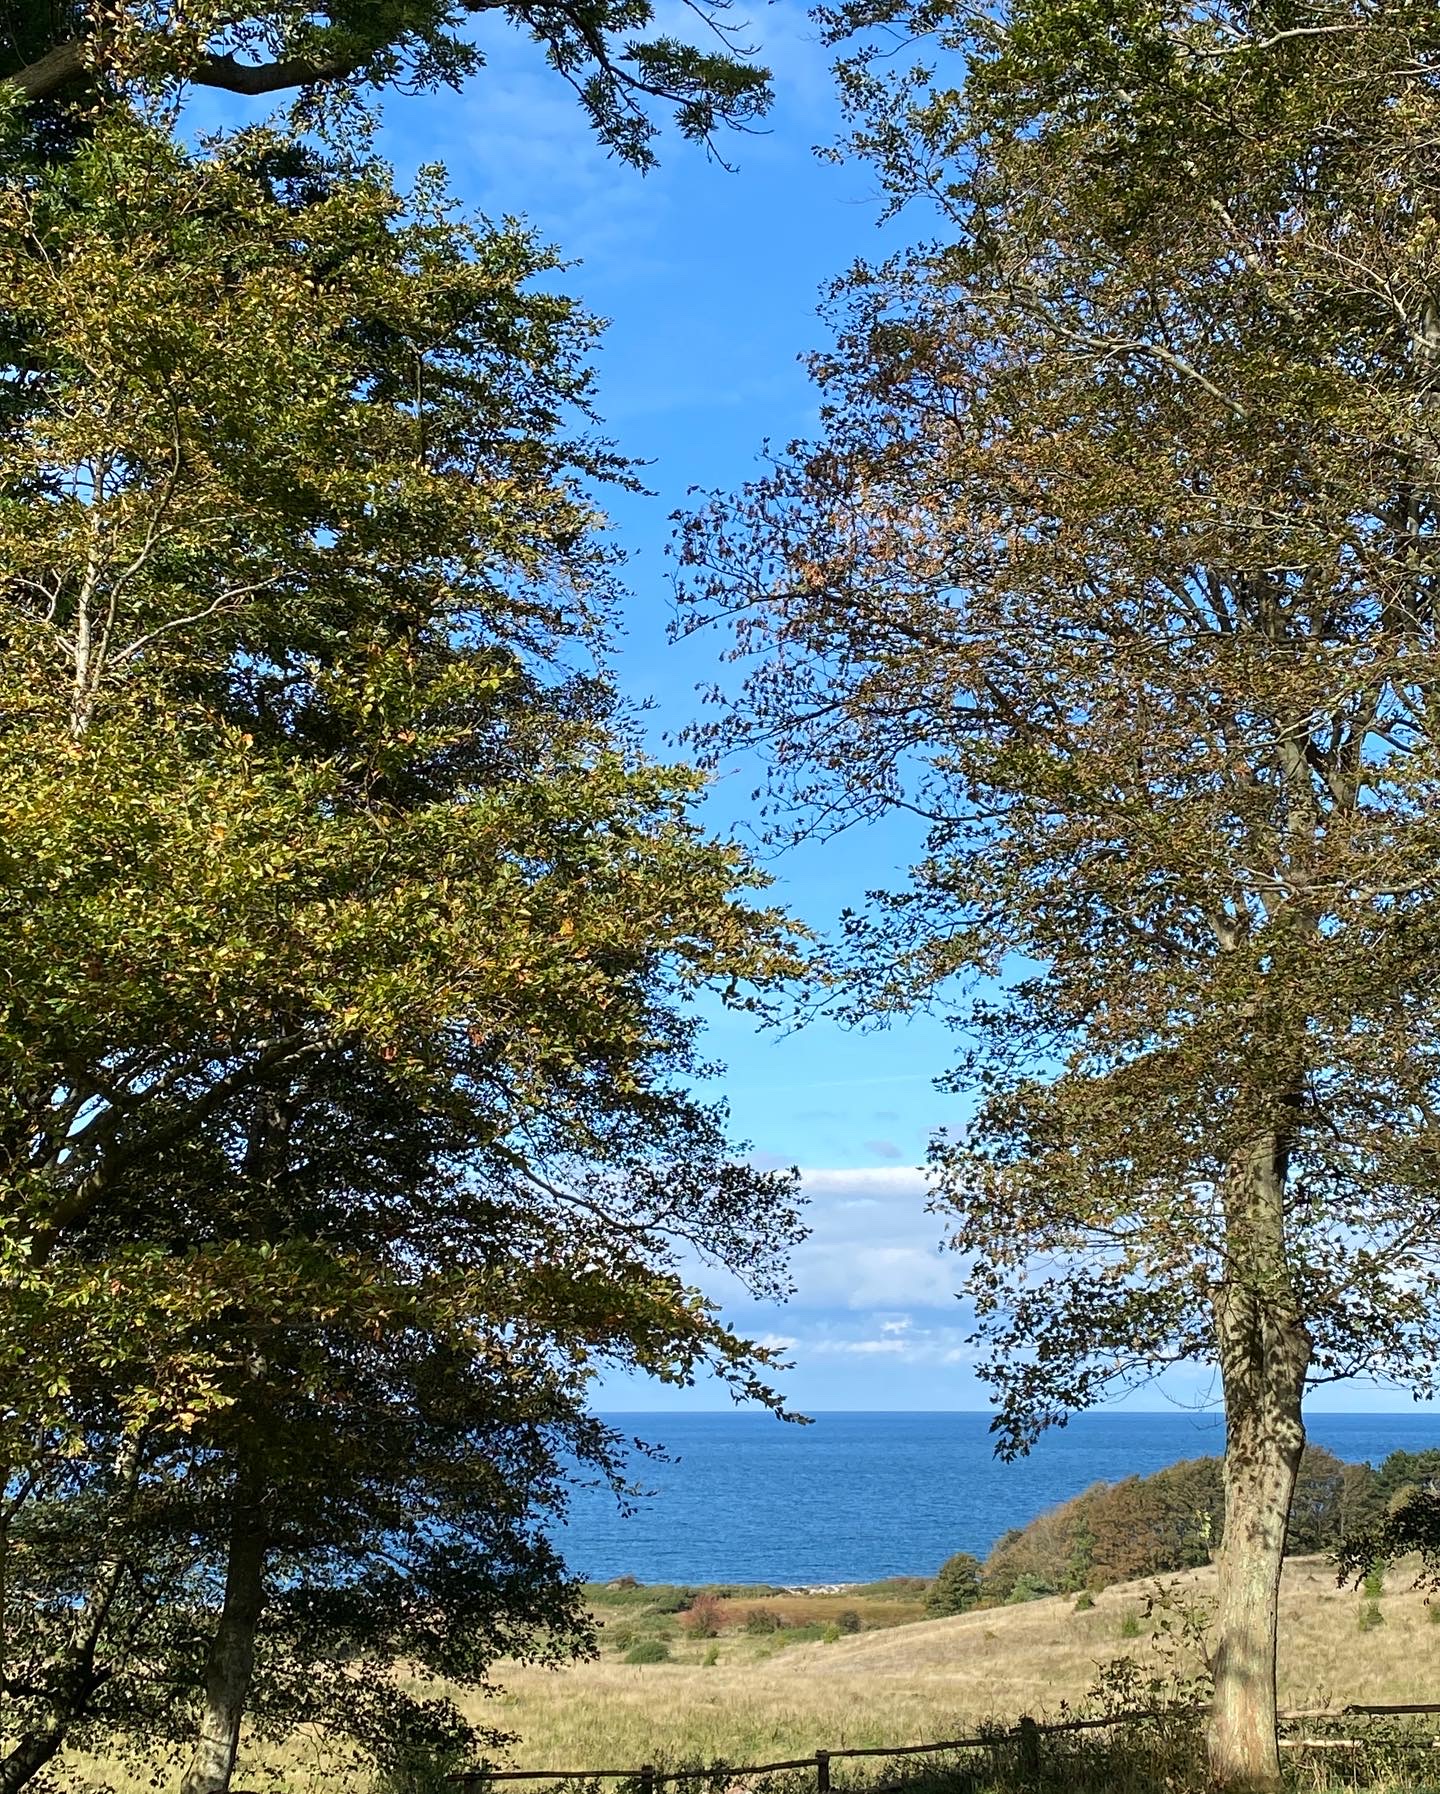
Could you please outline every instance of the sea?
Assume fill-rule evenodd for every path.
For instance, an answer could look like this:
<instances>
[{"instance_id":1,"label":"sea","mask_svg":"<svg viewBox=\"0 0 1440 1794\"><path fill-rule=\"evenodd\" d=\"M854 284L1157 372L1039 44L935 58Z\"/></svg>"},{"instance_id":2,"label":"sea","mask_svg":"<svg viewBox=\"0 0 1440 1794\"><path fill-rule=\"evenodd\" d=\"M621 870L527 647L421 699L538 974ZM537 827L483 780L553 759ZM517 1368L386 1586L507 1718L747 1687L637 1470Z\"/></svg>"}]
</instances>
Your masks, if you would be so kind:
<instances>
[{"instance_id":1,"label":"sea","mask_svg":"<svg viewBox=\"0 0 1440 1794\"><path fill-rule=\"evenodd\" d=\"M630 1574L645 1582L771 1584L795 1588L932 1573L947 1556L962 1549L983 1557L1001 1534L1101 1480L1113 1481L1223 1449L1223 1425L1213 1412L1091 1412L1047 1433L1027 1457L1008 1464L995 1458L988 1413L834 1412L817 1414L808 1427L781 1422L766 1412L608 1414L603 1417L628 1438L662 1449L663 1459L633 1452L630 1476L644 1490L623 1508L607 1490L581 1488L557 1540L572 1570L594 1581ZM1440 1411L1314 1414L1306 1419L1310 1439L1346 1460L1378 1462L1391 1451L1440 1447Z\"/></svg>"}]
</instances>

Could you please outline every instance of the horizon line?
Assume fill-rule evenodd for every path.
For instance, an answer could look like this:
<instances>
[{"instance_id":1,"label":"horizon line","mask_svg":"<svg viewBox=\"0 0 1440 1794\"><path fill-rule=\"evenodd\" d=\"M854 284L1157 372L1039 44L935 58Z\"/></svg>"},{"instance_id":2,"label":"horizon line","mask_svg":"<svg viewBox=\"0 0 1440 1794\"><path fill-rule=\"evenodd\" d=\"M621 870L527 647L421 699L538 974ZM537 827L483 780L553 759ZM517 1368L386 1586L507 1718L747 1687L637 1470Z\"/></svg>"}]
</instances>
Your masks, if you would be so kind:
<instances>
[{"instance_id":1,"label":"horizon line","mask_svg":"<svg viewBox=\"0 0 1440 1794\"><path fill-rule=\"evenodd\" d=\"M1071 1421L1100 1417L1112 1418L1173 1416L1199 1420L1224 1420L1223 1408L1219 1406L1193 1409L1171 1405L1155 1408L1101 1408L1077 1411L1064 1422L1054 1422L1046 1431L1062 1430ZM757 1417L774 1412L759 1405L745 1406L733 1405L721 1408L596 1408L593 1412L599 1418L658 1417ZM832 1408L810 1407L804 1411L806 1417L824 1415L871 1416L897 1416L994 1417L991 1409L905 1408ZM1349 1418L1380 1420L1410 1414L1440 1419L1440 1403L1416 1402L1406 1407L1349 1409L1323 1408L1311 1411L1312 1417Z\"/></svg>"}]
</instances>

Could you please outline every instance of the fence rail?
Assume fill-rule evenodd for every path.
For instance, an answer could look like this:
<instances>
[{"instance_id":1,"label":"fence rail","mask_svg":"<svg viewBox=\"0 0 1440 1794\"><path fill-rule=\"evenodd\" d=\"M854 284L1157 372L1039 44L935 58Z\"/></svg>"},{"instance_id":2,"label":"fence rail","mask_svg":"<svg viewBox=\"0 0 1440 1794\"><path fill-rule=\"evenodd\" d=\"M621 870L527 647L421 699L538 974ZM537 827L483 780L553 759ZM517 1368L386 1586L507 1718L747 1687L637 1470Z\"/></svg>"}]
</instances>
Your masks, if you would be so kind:
<instances>
[{"instance_id":1,"label":"fence rail","mask_svg":"<svg viewBox=\"0 0 1440 1794\"><path fill-rule=\"evenodd\" d=\"M878 1757L895 1758L1008 1746L1016 1748L1022 1772L1037 1772L1042 1738L1200 1712L1200 1708L1172 1708L1125 1712L1101 1717L1042 1723L1023 1715L1013 1728L988 1731L975 1736L916 1744L820 1749L808 1756L766 1763L709 1769L663 1770L650 1763L632 1768L547 1770L504 1769L457 1772L446 1779L464 1788L497 1782L634 1781L642 1794L658 1794L665 1784L712 1781L722 1774L730 1781L774 1773L812 1770L816 1778L816 1794L831 1794L831 1763L841 1760ZM1351 1717L1393 1717L1440 1713L1440 1702L1418 1703L1348 1703L1343 1706L1286 1711L1278 1715L1282 1723ZM1286 1749L1364 1748L1365 1739L1301 1738L1280 1741ZM1440 1747L1440 1738L1415 1742L1429 1748Z\"/></svg>"}]
</instances>

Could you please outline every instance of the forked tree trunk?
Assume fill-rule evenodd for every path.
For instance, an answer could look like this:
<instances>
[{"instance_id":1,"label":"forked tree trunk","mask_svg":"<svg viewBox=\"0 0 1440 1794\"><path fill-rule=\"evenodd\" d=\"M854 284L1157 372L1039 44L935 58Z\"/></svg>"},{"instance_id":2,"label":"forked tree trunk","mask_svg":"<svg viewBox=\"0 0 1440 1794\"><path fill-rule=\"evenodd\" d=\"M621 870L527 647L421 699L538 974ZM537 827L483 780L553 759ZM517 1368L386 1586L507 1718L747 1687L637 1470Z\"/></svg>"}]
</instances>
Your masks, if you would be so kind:
<instances>
[{"instance_id":1,"label":"forked tree trunk","mask_svg":"<svg viewBox=\"0 0 1440 1794\"><path fill-rule=\"evenodd\" d=\"M1229 1270L1216 1299L1215 1314L1226 1411L1225 1528L1219 1559L1219 1587L1213 1668L1214 1690L1207 1741L1211 1778L1217 1787L1239 1794L1268 1794L1282 1785L1277 1730L1276 1660L1278 1605L1286 1529L1304 1443L1302 1404L1312 1345L1294 1304L1284 1265L1284 1157L1277 1142L1258 1143L1237 1167L1227 1202Z\"/></svg>"},{"instance_id":2,"label":"forked tree trunk","mask_svg":"<svg viewBox=\"0 0 1440 1794\"><path fill-rule=\"evenodd\" d=\"M242 1720L253 1672L256 1634L262 1610L266 1537L255 1480L241 1475L236 1479L222 1609L207 1661L202 1709L196 1751L181 1784L181 1794L227 1794L237 1755Z\"/></svg>"}]
</instances>

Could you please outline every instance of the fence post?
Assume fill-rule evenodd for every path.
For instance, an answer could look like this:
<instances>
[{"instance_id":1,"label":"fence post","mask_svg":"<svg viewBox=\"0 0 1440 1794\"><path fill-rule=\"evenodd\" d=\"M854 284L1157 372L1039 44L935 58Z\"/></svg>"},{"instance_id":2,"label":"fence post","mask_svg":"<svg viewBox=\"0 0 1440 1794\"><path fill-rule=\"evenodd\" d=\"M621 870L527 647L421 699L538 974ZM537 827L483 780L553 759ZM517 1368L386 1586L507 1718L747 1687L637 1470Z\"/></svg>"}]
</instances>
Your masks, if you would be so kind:
<instances>
[{"instance_id":1,"label":"fence post","mask_svg":"<svg viewBox=\"0 0 1440 1794\"><path fill-rule=\"evenodd\" d=\"M1040 1730L1033 1716L1022 1715L1018 1723L1019 1761L1020 1772L1023 1778L1030 1781L1038 1780L1040 1772Z\"/></svg>"},{"instance_id":2,"label":"fence post","mask_svg":"<svg viewBox=\"0 0 1440 1794\"><path fill-rule=\"evenodd\" d=\"M817 1775L817 1794L830 1794L831 1787L830 1772L830 1753L825 1750L817 1750L815 1759Z\"/></svg>"},{"instance_id":3,"label":"fence post","mask_svg":"<svg viewBox=\"0 0 1440 1794\"><path fill-rule=\"evenodd\" d=\"M640 1794L655 1794L656 1774L654 1766L650 1764L644 1764L639 1771Z\"/></svg>"}]
</instances>

